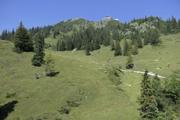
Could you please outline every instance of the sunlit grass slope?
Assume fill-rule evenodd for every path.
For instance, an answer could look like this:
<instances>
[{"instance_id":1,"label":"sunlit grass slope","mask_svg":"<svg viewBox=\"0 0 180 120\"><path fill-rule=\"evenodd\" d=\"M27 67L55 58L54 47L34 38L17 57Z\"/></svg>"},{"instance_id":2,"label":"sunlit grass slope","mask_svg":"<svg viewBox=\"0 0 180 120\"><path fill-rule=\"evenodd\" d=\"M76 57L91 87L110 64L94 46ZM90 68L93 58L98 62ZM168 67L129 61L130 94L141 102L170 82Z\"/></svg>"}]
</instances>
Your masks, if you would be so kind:
<instances>
[{"instance_id":1,"label":"sunlit grass slope","mask_svg":"<svg viewBox=\"0 0 180 120\"><path fill-rule=\"evenodd\" d=\"M123 68L126 62L126 57L113 57L113 52L111 52L109 47L103 47L99 50L92 52L92 56L85 56L84 51L79 51L57 52L46 49L46 53L51 53L55 61L56 64L55 69L61 73L54 77L45 77L44 72L44 66L39 68L31 66L31 59L34 53L25 53L19 54L12 52L13 44L9 42L0 40L0 106L14 99L19 100L13 112L9 114L7 120L35 120L39 118L45 118L49 120L57 120L61 118L63 120L138 120L139 115L137 99L139 94L140 86L142 75L134 73L125 73L121 75L122 79L122 84L118 88L108 78L106 71L107 64L121 65ZM135 70L141 70L148 69L151 71L156 72L164 76L168 76L172 71L180 68L180 34L176 34L174 35L162 36L162 45L156 47L146 46L142 49L139 50L139 54L133 57L135 65ZM61 114L59 111L62 106L66 105L69 100L76 100L80 103L78 107L71 107L71 110L69 114ZM41 79L35 79L35 73L41 74ZM7 97L7 94L12 94L12 97Z\"/></svg>"}]
</instances>

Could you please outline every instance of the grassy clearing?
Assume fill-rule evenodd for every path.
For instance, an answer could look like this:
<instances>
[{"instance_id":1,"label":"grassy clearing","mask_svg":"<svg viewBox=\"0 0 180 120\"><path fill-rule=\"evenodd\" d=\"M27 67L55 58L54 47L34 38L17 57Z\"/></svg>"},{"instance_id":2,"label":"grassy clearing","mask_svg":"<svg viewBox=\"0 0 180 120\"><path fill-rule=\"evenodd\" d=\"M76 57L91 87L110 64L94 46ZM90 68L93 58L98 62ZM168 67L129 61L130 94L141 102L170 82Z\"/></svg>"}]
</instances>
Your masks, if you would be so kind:
<instances>
[{"instance_id":1,"label":"grassy clearing","mask_svg":"<svg viewBox=\"0 0 180 120\"><path fill-rule=\"evenodd\" d=\"M12 52L13 44L6 41L0 41L0 105L12 100L12 99L16 99L20 102L16 106L15 111L10 114L7 120L15 120L19 118L21 120L28 120L32 118L37 118L42 116L46 116L50 120L57 118L61 118L71 120L137 120L139 116L137 109L138 107L137 98L139 94L139 83L141 82L142 76L135 73L125 73L122 77L122 85L120 86L123 90L120 90L109 80L105 71L106 64L120 65L124 66L126 62L126 57L113 57L113 52L111 52L109 47L102 47L102 49L92 52L92 56L85 56L84 51L69 52L57 52L46 50L47 53L51 52L55 60L56 68L60 73L58 76L50 78L44 76L44 67L36 68L31 65L31 59L33 55L32 53L25 53L19 54ZM180 51L180 34L174 34L176 35L163 36L161 37L163 44L157 47L146 46L140 50L138 55L134 56L135 70L143 70L146 68L151 71L156 72L165 76L168 76L172 71L180 68L180 56L178 52ZM70 114L64 115L61 114L57 111L69 100L80 100L80 106L71 108ZM35 79L35 75L36 71L43 76L39 79ZM9 98L6 97L8 93L16 93L15 95Z\"/></svg>"}]
</instances>

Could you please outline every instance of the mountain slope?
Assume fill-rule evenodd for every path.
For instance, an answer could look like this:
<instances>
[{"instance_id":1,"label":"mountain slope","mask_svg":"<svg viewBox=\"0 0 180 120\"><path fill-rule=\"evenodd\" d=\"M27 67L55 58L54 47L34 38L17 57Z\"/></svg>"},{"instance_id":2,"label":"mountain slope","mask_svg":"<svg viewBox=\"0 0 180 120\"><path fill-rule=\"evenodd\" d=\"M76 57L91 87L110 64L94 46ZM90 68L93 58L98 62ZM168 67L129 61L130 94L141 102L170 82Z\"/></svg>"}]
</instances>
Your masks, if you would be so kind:
<instances>
[{"instance_id":1,"label":"mountain slope","mask_svg":"<svg viewBox=\"0 0 180 120\"><path fill-rule=\"evenodd\" d=\"M31 65L31 60L34 53L25 53L19 54L12 52L13 44L6 41L0 41L0 85L1 83L0 92L0 106L12 100L16 99L18 102L13 112L9 114L7 120L15 120L19 118L21 120L29 120L41 118L46 118L49 120L55 120L55 118L61 118L64 120L126 120L138 120L139 116L137 99L139 94L140 84L143 76L135 73L125 73L121 75L122 83L120 86L116 86L113 82L109 80L106 70L108 64L125 66L126 61L126 57L122 56L114 57L112 52L109 47L103 47L99 50L93 51L91 56L85 56L83 51L79 51L71 52L73 51L57 52L46 49L46 53L51 53L55 59L56 69L61 72L58 76L50 78L44 76L44 67L36 68ZM146 46L140 50L138 55L134 56L135 70L139 70L143 71L146 67L149 71L157 72L165 76L171 75L172 71L180 68L179 58L180 59L179 53L180 49L180 34L173 34L175 35L161 36L162 44L156 47ZM78 106L69 108L71 109L70 114L62 114L59 112L63 106L67 105L67 101L78 101ZM41 79L35 79L35 73L41 74Z\"/></svg>"}]
</instances>

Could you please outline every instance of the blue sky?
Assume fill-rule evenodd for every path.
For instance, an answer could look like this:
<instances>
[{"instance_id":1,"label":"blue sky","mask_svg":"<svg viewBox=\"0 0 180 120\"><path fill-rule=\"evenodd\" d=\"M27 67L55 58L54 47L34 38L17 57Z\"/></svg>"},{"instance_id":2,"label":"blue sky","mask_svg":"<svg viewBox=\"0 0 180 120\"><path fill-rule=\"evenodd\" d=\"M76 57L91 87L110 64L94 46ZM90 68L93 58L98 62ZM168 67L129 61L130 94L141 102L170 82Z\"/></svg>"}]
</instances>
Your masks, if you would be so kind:
<instances>
[{"instance_id":1,"label":"blue sky","mask_svg":"<svg viewBox=\"0 0 180 120\"><path fill-rule=\"evenodd\" d=\"M10 30L14 27L16 29L20 21L23 21L24 25L29 28L33 26L41 26L50 24L54 24L62 20L76 17L80 17L85 18L91 20L98 20L105 16L111 16L119 19L124 22L124 21L128 21L134 18L138 18L151 15L155 16L159 16L165 19L170 18L168 17L174 16L179 19L180 17L180 0L0 0L0 12L1 10L0 19L0 32L4 29Z\"/></svg>"}]
</instances>

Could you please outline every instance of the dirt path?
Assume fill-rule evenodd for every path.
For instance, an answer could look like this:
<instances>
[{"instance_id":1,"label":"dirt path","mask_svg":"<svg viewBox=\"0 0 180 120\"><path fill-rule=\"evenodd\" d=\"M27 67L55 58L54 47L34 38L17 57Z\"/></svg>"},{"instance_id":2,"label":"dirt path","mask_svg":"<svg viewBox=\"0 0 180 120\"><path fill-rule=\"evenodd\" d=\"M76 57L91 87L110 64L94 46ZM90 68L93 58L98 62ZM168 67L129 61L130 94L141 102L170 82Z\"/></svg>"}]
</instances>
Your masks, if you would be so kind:
<instances>
[{"instance_id":1,"label":"dirt path","mask_svg":"<svg viewBox=\"0 0 180 120\"><path fill-rule=\"evenodd\" d=\"M126 72L133 72L139 74L144 74L144 71L139 71L131 70L121 69L121 71ZM60 55L62 57L70 59L79 61L84 62L84 61L78 58L73 58L68 56L64 56ZM105 66L105 64L100 63L93 61L89 62L88 60L89 63L102 65ZM148 71L148 75L153 76L153 78L156 74L157 73L149 72ZM158 76L158 77L163 79L166 78L166 77L159 75Z\"/></svg>"},{"instance_id":2,"label":"dirt path","mask_svg":"<svg viewBox=\"0 0 180 120\"><path fill-rule=\"evenodd\" d=\"M133 72L139 74L144 74L144 72L142 71L127 70L121 69L121 71L126 72ZM148 72L148 75L152 76L156 76L156 74L152 72ZM159 78L163 78L163 79L167 77L165 77L160 75L158 75Z\"/></svg>"}]
</instances>

